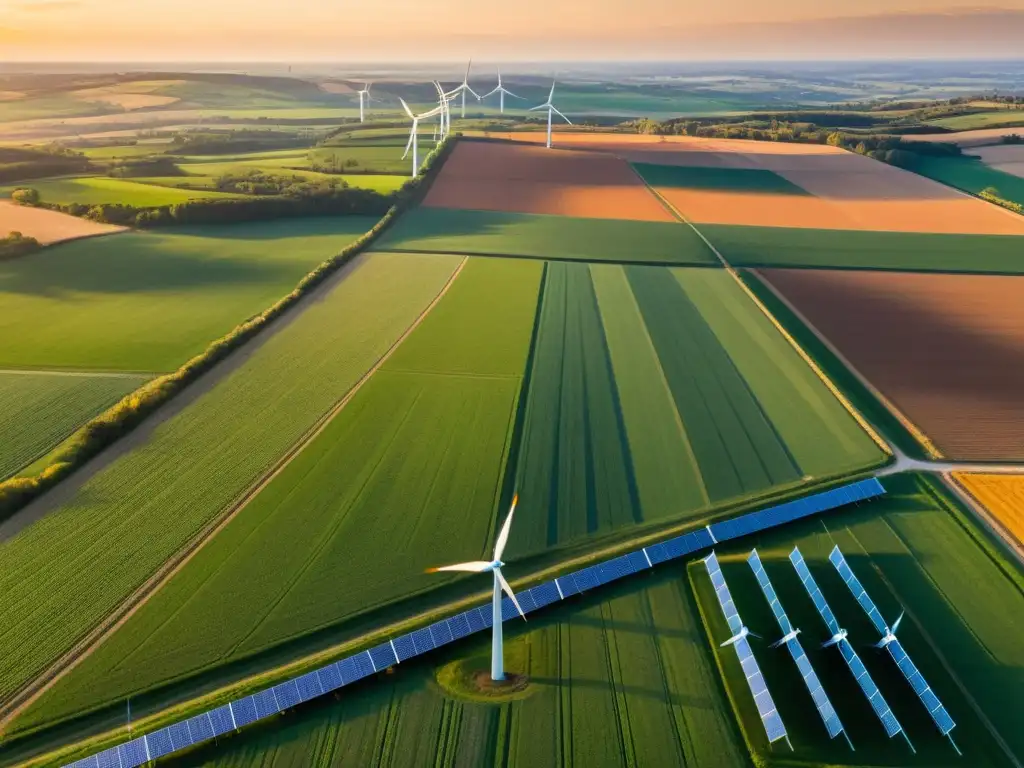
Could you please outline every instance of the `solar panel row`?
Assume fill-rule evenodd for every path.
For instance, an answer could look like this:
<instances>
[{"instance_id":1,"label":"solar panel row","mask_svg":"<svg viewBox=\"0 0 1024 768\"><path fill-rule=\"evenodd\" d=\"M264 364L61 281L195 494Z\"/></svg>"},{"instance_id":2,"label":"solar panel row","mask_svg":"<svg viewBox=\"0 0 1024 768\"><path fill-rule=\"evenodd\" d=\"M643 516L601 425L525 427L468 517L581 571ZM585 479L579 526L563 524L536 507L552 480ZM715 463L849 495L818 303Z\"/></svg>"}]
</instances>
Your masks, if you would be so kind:
<instances>
[{"instance_id":1,"label":"solar panel row","mask_svg":"<svg viewBox=\"0 0 1024 768\"><path fill-rule=\"evenodd\" d=\"M99 768L103 766L134 768L154 759L208 740L340 688L388 667L490 627L492 618L489 605L466 611L268 689L72 763L73 768ZM715 524L706 529L690 532L560 577L516 594L525 614L669 560L680 558L709 547L716 541L723 541L857 501L873 498L886 493L878 479L871 479ZM519 615L509 597L503 599L503 621Z\"/></svg>"},{"instance_id":2,"label":"solar panel row","mask_svg":"<svg viewBox=\"0 0 1024 768\"><path fill-rule=\"evenodd\" d=\"M770 743L787 737L787 733L744 632L745 628L740 618L714 551L704 561L716 592L716 596L728 624L735 649Z\"/></svg>"},{"instance_id":3,"label":"solar panel row","mask_svg":"<svg viewBox=\"0 0 1024 768\"><path fill-rule=\"evenodd\" d=\"M747 559L770 606L784 637L792 635L785 644L799 671L812 698L830 738L835 738L844 728L801 644L794 634L794 629L780 601L755 548Z\"/></svg>"}]
</instances>

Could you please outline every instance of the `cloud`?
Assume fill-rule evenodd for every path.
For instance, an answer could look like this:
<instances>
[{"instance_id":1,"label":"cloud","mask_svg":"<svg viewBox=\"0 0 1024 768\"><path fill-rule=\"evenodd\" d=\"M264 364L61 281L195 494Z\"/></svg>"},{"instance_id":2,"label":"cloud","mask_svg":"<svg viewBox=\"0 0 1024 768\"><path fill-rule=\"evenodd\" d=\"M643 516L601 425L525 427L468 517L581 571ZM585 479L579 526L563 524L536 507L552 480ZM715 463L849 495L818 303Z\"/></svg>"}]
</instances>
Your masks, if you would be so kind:
<instances>
[{"instance_id":1,"label":"cloud","mask_svg":"<svg viewBox=\"0 0 1024 768\"><path fill-rule=\"evenodd\" d=\"M16 2L13 6L15 10L25 13L56 13L80 8L85 4L80 0L38 0L32 1Z\"/></svg>"}]
</instances>

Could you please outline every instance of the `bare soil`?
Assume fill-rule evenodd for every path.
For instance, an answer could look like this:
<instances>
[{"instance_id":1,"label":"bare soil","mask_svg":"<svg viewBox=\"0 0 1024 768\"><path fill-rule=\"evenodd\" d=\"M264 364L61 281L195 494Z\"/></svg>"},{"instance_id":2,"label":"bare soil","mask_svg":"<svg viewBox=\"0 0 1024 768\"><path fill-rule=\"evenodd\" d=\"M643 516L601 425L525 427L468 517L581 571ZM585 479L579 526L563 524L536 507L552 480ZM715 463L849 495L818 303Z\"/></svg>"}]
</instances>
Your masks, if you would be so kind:
<instances>
[{"instance_id":1,"label":"bare soil","mask_svg":"<svg viewBox=\"0 0 1024 768\"><path fill-rule=\"evenodd\" d=\"M983 162L993 168L1019 177L1024 178L1024 143L1015 145L1001 145L972 149L969 154L979 156ZM1020 132L1024 135L1024 128Z\"/></svg>"},{"instance_id":2,"label":"bare soil","mask_svg":"<svg viewBox=\"0 0 1024 768\"><path fill-rule=\"evenodd\" d=\"M962 461L1024 460L1024 277L818 270L769 270L760 271L847 359L949 457Z\"/></svg>"},{"instance_id":3,"label":"bare soil","mask_svg":"<svg viewBox=\"0 0 1024 768\"><path fill-rule=\"evenodd\" d=\"M90 237L124 231L123 227L101 224L80 218L48 210L21 206L9 201L0 200L0 236L4 236L13 231L17 231L26 236L35 237L43 246L85 237Z\"/></svg>"}]
</instances>

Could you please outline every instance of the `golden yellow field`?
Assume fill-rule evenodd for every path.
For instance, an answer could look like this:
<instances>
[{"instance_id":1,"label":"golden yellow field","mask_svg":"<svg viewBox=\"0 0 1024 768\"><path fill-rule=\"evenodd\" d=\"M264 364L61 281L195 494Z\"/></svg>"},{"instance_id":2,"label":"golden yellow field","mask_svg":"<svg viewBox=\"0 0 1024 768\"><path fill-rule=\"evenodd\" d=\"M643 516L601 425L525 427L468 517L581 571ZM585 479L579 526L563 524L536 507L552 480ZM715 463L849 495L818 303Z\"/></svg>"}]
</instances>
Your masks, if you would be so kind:
<instances>
[{"instance_id":1,"label":"golden yellow field","mask_svg":"<svg viewBox=\"0 0 1024 768\"><path fill-rule=\"evenodd\" d=\"M954 473L955 479L995 516L1019 541L1024 541L1024 475L997 475Z\"/></svg>"}]
</instances>

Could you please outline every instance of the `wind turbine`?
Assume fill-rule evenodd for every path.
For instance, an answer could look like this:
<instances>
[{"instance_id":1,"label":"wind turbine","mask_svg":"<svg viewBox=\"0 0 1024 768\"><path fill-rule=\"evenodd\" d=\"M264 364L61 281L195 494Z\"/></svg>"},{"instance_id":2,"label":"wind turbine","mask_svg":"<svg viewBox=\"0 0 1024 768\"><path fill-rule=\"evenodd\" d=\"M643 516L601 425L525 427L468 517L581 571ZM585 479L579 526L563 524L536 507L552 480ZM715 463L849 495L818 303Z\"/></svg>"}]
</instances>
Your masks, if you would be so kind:
<instances>
[{"instance_id":1,"label":"wind turbine","mask_svg":"<svg viewBox=\"0 0 1024 768\"><path fill-rule=\"evenodd\" d=\"M461 94L461 116L464 120L466 116L466 93L470 92L478 101L482 98L468 85L468 77L473 60L469 60L463 82L449 93L449 97Z\"/></svg>"},{"instance_id":2,"label":"wind turbine","mask_svg":"<svg viewBox=\"0 0 1024 768\"><path fill-rule=\"evenodd\" d=\"M481 572L493 572L493 587L492 608L493 612L491 678L495 681L503 681L505 677L503 663L502 607L502 590L507 594L525 621L525 615L508 583L502 575L501 568L504 564L500 559L507 543L511 525L518 498L517 494L513 499L508 515L500 531L494 547L492 562L476 561L430 569L430 572L447 572L456 571L480 573Z\"/></svg>"},{"instance_id":3,"label":"wind turbine","mask_svg":"<svg viewBox=\"0 0 1024 768\"><path fill-rule=\"evenodd\" d=\"M364 98L366 103L369 103L370 99L370 90L372 86L372 83L364 83L364 89L357 92L359 97L360 109L360 123L364 123Z\"/></svg>"},{"instance_id":4,"label":"wind turbine","mask_svg":"<svg viewBox=\"0 0 1024 768\"><path fill-rule=\"evenodd\" d=\"M410 137L406 147L403 159L408 156L410 149L412 149L413 156L412 177L416 176L419 170L418 149L418 125L420 120L435 116L442 111L443 107L437 107L419 115L414 114L404 100L400 98L400 101L406 113L412 121L412 128Z\"/></svg>"},{"instance_id":5,"label":"wind turbine","mask_svg":"<svg viewBox=\"0 0 1024 768\"><path fill-rule=\"evenodd\" d=\"M554 80L552 86L548 99L545 103L532 108L530 111L535 111L544 109L548 109L547 128L547 148L551 148L552 144L552 124L553 114L557 114L570 125L572 125L571 121L553 105L553 98L555 87Z\"/></svg>"},{"instance_id":6,"label":"wind turbine","mask_svg":"<svg viewBox=\"0 0 1024 768\"><path fill-rule=\"evenodd\" d=\"M457 90L446 93L440 83L441 82L435 80L434 83L439 95L439 106L441 110L440 127L440 139L442 140L447 136L450 131L450 104L454 100Z\"/></svg>"},{"instance_id":7,"label":"wind turbine","mask_svg":"<svg viewBox=\"0 0 1024 768\"><path fill-rule=\"evenodd\" d=\"M517 99L523 99L523 97L518 96L504 88L502 84L501 74L499 69L498 74L498 82L497 87L490 92L479 98L481 99L485 99L496 93L500 94L500 113L504 114L505 94Z\"/></svg>"}]
</instances>

